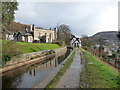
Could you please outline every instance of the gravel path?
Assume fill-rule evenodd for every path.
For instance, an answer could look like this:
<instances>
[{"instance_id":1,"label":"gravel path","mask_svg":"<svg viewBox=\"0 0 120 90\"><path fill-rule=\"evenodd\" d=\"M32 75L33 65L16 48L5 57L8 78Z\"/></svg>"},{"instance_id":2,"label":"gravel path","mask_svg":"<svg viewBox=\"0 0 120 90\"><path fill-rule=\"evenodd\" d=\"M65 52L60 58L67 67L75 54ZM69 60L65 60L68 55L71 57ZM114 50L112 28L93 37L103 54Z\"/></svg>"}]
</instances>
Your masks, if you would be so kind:
<instances>
[{"instance_id":1,"label":"gravel path","mask_svg":"<svg viewBox=\"0 0 120 90\"><path fill-rule=\"evenodd\" d=\"M81 61L80 56L80 50L78 49L77 48L76 53L74 59L70 67L61 78L56 86L56 88L79 88L80 84L80 72L82 69Z\"/></svg>"}]
</instances>

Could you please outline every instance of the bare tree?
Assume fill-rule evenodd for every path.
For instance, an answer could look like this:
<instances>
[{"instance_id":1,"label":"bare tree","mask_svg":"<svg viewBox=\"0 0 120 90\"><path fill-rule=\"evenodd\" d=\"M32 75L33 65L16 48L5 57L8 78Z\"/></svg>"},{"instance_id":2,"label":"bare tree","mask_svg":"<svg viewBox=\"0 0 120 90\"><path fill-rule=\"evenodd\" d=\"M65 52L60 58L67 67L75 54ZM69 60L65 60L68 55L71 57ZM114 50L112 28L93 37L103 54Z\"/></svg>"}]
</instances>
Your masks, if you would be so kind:
<instances>
[{"instance_id":1,"label":"bare tree","mask_svg":"<svg viewBox=\"0 0 120 90\"><path fill-rule=\"evenodd\" d=\"M102 57L104 48L103 45L105 45L105 42L106 38L102 37L100 37L98 41L99 45L100 43L99 50L99 56Z\"/></svg>"},{"instance_id":2,"label":"bare tree","mask_svg":"<svg viewBox=\"0 0 120 90\"><path fill-rule=\"evenodd\" d=\"M69 26L67 25L61 24L63 25L58 26L57 28L58 32L57 30L57 35L58 37L57 38L58 42L62 43L66 43L64 44L69 45L70 38L71 32L71 30Z\"/></svg>"},{"instance_id":3,"label":"bare tree","mask_svg":"<svg viewBox=\"0 0 120 90\"><path fill-rule=\"evenodd\" d=\"M91 40L90 39L87 35L82 35L81 42L82 42L82 46L91 47L93 45L93 41Z\"/></svg>"}]
</instances>

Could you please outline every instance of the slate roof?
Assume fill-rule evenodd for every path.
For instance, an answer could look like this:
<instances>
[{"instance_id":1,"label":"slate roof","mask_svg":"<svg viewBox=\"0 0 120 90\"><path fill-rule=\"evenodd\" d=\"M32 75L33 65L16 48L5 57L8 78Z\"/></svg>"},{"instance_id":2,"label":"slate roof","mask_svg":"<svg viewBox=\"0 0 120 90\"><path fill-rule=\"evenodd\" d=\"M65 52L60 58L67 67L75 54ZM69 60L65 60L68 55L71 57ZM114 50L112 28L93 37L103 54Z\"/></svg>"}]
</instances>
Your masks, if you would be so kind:
<instances>
[{"instance_id":1,"label":"slate roof","mask_svg":"<svg viewBox=\"0 0 120 90\"><path fill-rule=\"evenodd\" d=\"M14 36L16 36L20 34L22 36L33 36L33 32L29 31L24 31L20 32L16 32L15 31Z\"/></svg>"},{"instance_id":2,"label":"slate roof","mask_svg":"<svg viewBox=\"0 0 120 90\"><path fill-rule=\"evenodd\" d=\"M80 38L78 38L73 35L72 34L72 39L71 37L70 42L73 38L77 38L76 39L73 43L76 41L78 41L80 44Z\"/></svg>"},{"instance_id":3,"label":"slate roof","mask_svg":"<svg viewBox=\"0 0 120 90\"><path fill-rule=\"evenodd\" d=\"M78 41L80 44L79 38L76 38L76 39L73 43L76 41Z\"/></svg>"},{"instance_id":4,"label":"slate roof","mask_svg":"<svg viewBox=\"0 0 120 90\"><path fill-rule=\"evenodd\" d=\"M73 37L69 40L71 41L75 36L74 35L70 35Z\"/></svg>"},{"instance_id":5,"label":"slate roof","mask_svg":"<svg viewBox=\"0 0 120 90\"><path fill-rule=\"evenodd\" d=\"M3 30L0 32L5 33L11 35L13 35L15 33L8 30Z\"/></svg>"}]
</instances>

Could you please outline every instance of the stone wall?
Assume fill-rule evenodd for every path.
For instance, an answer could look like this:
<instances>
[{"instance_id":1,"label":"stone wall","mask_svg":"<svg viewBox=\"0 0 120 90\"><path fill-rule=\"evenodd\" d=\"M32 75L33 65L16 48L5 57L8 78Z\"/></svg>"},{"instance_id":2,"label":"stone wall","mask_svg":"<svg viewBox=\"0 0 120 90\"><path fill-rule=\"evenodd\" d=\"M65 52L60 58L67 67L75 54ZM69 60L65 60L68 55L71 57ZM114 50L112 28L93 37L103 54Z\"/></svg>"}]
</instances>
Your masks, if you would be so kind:
<instances>
[{"instance_id":1,"label":"stone wall","mask_svg":"<svg viewBox=\"0 0 120 90\"><path fill-rule=\"evenodd\" d=\"M9 61L3 69L2 67L2 72L6 72L7 71L15 68L20 67L27 64L36 63L41 61L45 59L44 58L54 57L56 54L56 56L60 56L66 53L67 49L67 47L63 47L63 48L54 49L42 51L30 53L22 54L18 56L12 58L10 62Z\"/></svg>"},{"instance_id":2,"label":"stone wall","mask_svg":"<svg viewBox=\"0 0 120 90\"><path fill-rule=\"evenodd\" d=\"M60 48L56 49L54 49L55 51L56 56L58 57L64 55L67 51L67 47L63 47L63 48L58 49Z\"/></svg>"},{"instance_id":3,"label":"stone wall","mask_svg":"<svg viewBox=\"0 0 120 90\"><path fill-rule=\"evenodd\" d=\"M15 64L26 61L30 60L41 57L51 54L54 54L55 56L55 51L53 50L44 50L46 51L41 51L30 53L21 54L21 55L13 57L10 62L7 63L6 66L11 66L9 65Z\"/></svg>"}]
</instances>

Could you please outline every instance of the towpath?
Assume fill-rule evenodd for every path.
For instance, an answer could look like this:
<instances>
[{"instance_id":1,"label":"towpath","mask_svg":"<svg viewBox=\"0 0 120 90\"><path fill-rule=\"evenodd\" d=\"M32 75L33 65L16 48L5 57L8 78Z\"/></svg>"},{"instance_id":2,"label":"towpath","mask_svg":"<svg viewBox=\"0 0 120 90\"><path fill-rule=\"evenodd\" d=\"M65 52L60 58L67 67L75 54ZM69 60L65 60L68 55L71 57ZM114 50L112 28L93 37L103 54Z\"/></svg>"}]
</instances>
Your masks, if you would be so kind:
<instances>
[{"instance_id":1,"label":"towpath","mask_svg":"<svg viewBox=\"0 0 120 90\"><path fill-rule=\"evenodd\" d=\"M79 48L78 50L77 48L76 53L74 59L70 67L61 78L56 86L56 88L79 88L80 84L80 72L82 71L82 67L83 67L81 63L80 52Z\"/></svg>"}]
</instances>

